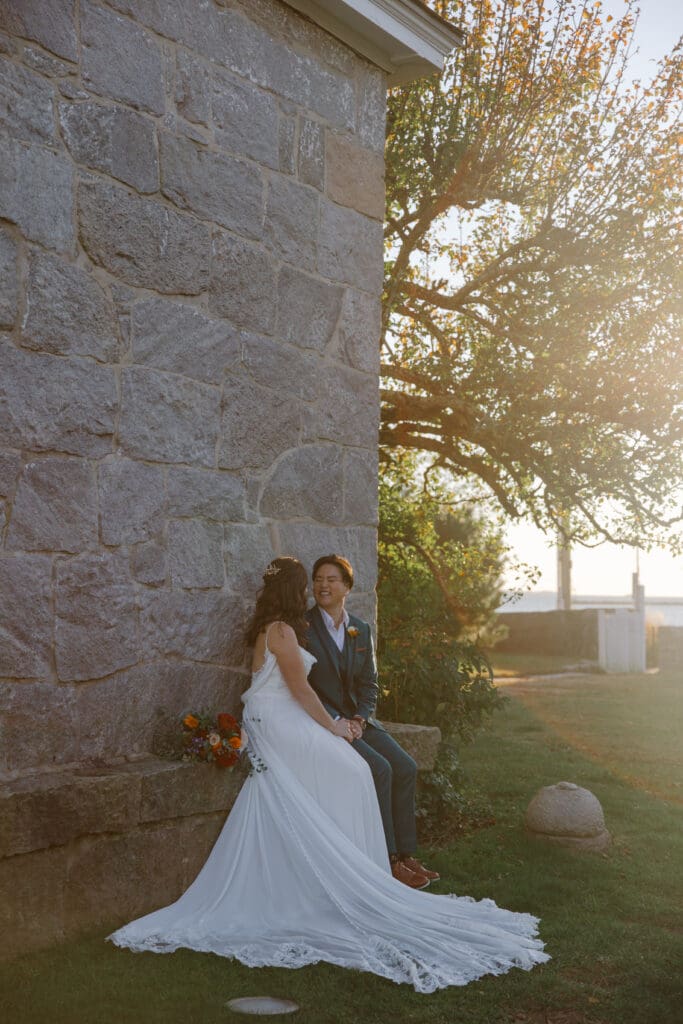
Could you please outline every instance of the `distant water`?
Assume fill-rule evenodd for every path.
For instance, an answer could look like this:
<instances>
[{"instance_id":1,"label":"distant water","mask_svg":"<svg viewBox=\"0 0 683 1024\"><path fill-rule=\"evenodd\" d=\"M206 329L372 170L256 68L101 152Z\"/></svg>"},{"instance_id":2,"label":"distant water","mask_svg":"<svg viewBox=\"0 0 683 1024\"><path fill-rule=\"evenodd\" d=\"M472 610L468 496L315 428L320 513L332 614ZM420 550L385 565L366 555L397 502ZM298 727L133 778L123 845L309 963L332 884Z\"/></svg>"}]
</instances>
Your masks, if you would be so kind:
<instances>
[{"instance_id":1,"label":"distant water","mask_svg":"<svg viewBox=\"0 0 683 1024\"><path fill-rule=\"evenodd\" d=\"M665 598L649 597L646 593L646 619L659 625L676 626L683 626L683 598ZM557 608L557 594L553 591L530 591L515 601L509 602L501 606L499 611L511 612L551 611ZM631 606L631 598L627 596L601 595L572 595L572 608L600 607L611 608Z\"/></svg>"}]
</instances>

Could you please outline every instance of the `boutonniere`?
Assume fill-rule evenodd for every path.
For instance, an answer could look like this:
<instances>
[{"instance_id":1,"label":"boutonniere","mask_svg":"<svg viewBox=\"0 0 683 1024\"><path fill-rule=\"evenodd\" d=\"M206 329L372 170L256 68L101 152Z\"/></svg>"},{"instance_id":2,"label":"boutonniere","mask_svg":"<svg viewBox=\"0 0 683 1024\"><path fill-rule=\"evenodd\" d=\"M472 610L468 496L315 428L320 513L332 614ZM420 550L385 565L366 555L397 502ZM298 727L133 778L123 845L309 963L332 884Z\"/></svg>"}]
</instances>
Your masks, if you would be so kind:
<instances>
[{"instance_id":1,"label":"boutonniere","mask_svg":"<svg viewBox=\"0 0 683 1024\"><path fill-rule=\"evenodd\" d=\"M347 635L353 639L358 636L359 630L355 627L352 626L347 628Z\"/></svg>"}]
</instances>

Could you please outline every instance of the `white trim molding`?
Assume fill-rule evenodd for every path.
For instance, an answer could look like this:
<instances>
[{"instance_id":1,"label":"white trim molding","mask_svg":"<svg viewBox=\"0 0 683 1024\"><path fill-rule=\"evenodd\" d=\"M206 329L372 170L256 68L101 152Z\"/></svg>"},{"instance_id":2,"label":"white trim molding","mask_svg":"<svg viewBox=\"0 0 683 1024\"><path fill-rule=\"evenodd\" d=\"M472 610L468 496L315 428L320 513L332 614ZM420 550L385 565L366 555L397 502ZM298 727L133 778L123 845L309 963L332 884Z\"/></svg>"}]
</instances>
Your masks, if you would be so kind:
<instances>
[{"instance_id":1,"label":"white trim molding","mask_svg":"<svg viewBox=\"0 0 683 1024\"><path fill-rule=\"evenodd\" d=\"M284 0L289 5L308 17L334 36L387 72L389 86L401 84L442 70L446 56L455 48L464 45L465 36L462 30L442 19L418 0Z\"/></svg>"}]
</instances>

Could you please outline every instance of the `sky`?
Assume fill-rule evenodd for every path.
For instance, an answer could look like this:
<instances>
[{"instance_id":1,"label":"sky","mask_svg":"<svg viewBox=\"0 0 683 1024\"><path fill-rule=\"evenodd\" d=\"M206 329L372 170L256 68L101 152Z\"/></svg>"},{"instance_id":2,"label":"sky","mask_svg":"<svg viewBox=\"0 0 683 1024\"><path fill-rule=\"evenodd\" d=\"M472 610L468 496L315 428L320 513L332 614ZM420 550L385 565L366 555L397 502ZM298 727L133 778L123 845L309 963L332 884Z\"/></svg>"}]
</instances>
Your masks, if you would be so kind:
<instances>
[{"instance_id":1,"label":"sky","mask_svg":"<svg viewBox=\"0 0 683 1024\"><path fill-rule=\"evenodd\" d=\"M636 569L636 553L632 549L606 544L596 549L575 548L572 553L572 592L578 595L597 594L615 596L631 593L631 573ZM636 42L639 52L633 55L631 75L644 80L653 74L656 59L664 55L683 32L683 0L640 0L641 15L636 33ZM557 583L555 547L548 544L548 538L530 524L511 526L507 533L508 540L518 557L539 567L543 573L533 590L556 590ZM683 558L675 559L665 551L639 554L640 580L649 596L683 596ZM603 0L604 11L618 17L625 11L624 0Z\"/></svg>"}]
</instances>

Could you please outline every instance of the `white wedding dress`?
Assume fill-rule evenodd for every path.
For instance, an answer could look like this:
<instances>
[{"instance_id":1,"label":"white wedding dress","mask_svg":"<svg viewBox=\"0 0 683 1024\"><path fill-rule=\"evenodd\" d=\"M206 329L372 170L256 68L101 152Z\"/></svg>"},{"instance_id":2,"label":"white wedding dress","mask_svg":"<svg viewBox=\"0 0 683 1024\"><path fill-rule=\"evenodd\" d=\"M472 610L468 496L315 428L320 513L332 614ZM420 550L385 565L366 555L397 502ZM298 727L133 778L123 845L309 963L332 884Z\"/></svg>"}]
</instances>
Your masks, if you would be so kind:
<instances>
[{"instance_id":1,"label":"white wedding dress","mask_svg":"<svg viewBox=\"0 0 683 1024\"><path fill-rule=\"evenodd\" d=\"M349 745L316 723L291 695L272 652L267 650L265 661L243 697L245 727L249 736L248 752L256 769L247 779L201 872L177 902L124 926L109 937L116 945L139 951L170 952L182 947L237 959L247 966L299 967L321 961L372 973L427 993L452 985L463 985L485 974L502 974L514 966L528 969L549 959L537 934L537 918L498 908L493 901L431 894L410 889L391 876L377 798L369 766ZM316 659L302 648L302 656L307 672Z\"/></svg>"}]
</instances>

